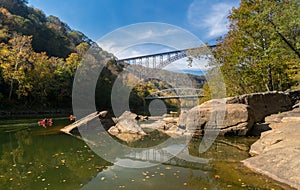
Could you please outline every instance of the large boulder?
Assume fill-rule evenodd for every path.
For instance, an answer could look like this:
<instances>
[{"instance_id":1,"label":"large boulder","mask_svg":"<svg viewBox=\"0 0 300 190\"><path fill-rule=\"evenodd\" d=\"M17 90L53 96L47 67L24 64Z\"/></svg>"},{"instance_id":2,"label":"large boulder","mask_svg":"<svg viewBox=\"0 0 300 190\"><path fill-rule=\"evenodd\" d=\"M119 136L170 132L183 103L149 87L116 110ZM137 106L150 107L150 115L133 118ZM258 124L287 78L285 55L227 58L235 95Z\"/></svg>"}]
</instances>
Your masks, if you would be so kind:
<instances>
[{"instance_id":1,"label":"large boulder","mask_svg":"<svg viewBox=\"0 0 300 190\"><path fill-rule=\"evenodd\" d=\"M255 122L263 122L264 118L269 115L290 110L292 109L293 103L289 95L283 92L277 92L276 91L272 92L258 93L248 94L244 95L230 98L227 98L226 104L244 104L249 106L253 109L255 117Z\"/></svg>"},{"instance_id":2,"label":"large boulder","mask_svg":"<svg viewBox=\"0 0 300 190\"><path fill-rule=\"evenodd\" d=\"M146 135L146 134L142 129L137 122L136 117L137 119L137 115L128 111L125 111L121 116L116 119L117 122L115 126L111 127L108 131L110 134L115 135L119 134L120 133L144 135Z\"/></svg>"},{"instance_id":3,"label":"large boulder","mask_svg":"<svg viewBox=\"0 0 300 190\"><path fill-rule=\"evenodd\" d=\"M220 100L212 100L200 105L195 107L191 110L182 112L179 121L179 127L187 130L187 134L197 135L196 136L204 134L206 130L210 130L212 128L220 130L220 135L230 134L242 136L242 135L246 135L249 130L250 130L254 123L254 113L252 109L248 105L242 104L225 104L224 99Z\"/></svg>"}]
</instances>

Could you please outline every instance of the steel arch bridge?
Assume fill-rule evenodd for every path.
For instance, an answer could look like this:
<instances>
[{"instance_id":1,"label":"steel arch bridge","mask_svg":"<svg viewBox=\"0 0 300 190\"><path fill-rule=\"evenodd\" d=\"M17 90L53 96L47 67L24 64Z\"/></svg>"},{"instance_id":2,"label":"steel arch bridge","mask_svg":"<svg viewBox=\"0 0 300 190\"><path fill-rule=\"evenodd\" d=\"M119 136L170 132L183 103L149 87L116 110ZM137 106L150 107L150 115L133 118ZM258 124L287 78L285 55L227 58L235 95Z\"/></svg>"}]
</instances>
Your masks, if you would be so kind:
<instances>
[{"instance_id":1,"label":"steel arch bridge","mask_svg":"<svg viewBox=\"0 0 300 190\"><path fill-rule=\"evenodd\" d=\"M117 63L120 63L125 62L130 64L143 66L149 68L157 69L161 69L170 64L173 62L174 62L183 58L188 57L188 51L198 49L196 48L190 48L192 49L187 49L171 51L153 54L146 55L133 57L122 59L116 59ZM217 45L208 45L207 47L212 49L217 47L215 46ZM204 47L206 46L201 46Z\"/></svg>"}]
</instances>

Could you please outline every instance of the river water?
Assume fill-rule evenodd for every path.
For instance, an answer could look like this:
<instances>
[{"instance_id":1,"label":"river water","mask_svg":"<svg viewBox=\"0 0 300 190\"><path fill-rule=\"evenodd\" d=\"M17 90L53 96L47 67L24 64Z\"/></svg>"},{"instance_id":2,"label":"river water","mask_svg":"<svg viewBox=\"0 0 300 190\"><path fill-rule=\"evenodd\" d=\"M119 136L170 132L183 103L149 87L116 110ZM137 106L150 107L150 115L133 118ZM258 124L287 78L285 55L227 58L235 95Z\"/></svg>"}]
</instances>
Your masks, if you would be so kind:
<instances>
[{"instance_id":1,"label":"river water","mask_svg":"<svg viewBox=\"0 0 300 190\"><path fill-rule=\"evenodd\" d=\"M198 149L200 141L195 139L188 144L188 153L193 156L210 161L207 163L190 163L186 161L173 161L147 168L136 169L124 168L113 164L106 161L93 152L83 141L68 135L60 133L59 129L70 122L65 118L53 118L54 126L46 128L37 126L37 119L0 120L0 190L72 190L81 189L85 190L112 189L146 190L155 189L193 189L197 190L202 189L286 189L289 188L277 183L265 177L252 172L241 164L240 161L249 157L248 150L250 146L258 138L218 138L206 153L199 154ZM163 139L162 134L156 133L153 138L148 138L143 140L145 144L150 144L158 138Z\"/></svg>"}]
</instances>

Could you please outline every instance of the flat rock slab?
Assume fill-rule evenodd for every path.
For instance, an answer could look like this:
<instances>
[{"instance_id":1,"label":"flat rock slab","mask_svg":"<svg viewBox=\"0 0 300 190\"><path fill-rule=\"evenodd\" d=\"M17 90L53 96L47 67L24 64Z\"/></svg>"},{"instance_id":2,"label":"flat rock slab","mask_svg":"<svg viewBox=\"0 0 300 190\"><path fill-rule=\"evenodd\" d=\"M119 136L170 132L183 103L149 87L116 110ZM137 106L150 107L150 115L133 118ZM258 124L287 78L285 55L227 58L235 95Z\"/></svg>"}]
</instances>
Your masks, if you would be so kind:
<instances>
[{"instance_id":1,"label":"flat rock slab","mask_svg":"<svg viewBox=\"0 0 300 190\"><path fill-rule=\"evenodd\" d=\"M288 185L296 189L300 189L300 149L292 148L284 148L286 149L277 150L273 150L261 155L256 156L243 161L244 165L253 170L257 172L267 176L273 179ZM277 152L279 151L282 153Z\"/></svg>"},{"instance_id":2,"label":"flat rock slab","mask_svg":"<svg viewBox=\"0 0 300 190\"><path fill-rule=\"evenodd\" d=\"M263 133L260 139L251 146L250 154L255 156L250 158L243 161L244 165L257 172L268 176L276 180L289 185L297 189L300 189L300 122L282 122L280 127Z\"/></svg>"}]
</instances>

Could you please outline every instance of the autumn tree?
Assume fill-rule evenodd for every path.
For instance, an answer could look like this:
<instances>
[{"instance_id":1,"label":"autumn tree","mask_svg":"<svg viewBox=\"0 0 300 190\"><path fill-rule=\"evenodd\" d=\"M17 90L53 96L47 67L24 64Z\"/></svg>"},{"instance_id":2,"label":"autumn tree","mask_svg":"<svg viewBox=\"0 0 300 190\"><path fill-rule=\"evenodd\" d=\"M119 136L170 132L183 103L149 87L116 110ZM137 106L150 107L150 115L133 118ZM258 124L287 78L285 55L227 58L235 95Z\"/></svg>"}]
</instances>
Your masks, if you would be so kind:
<instances>
[{"instance_id":1,"label":"autumn tree","mask_svg":"<svg viewBox=\"0 0 300 190\"><path fill-rule=\"evenodd\" d=\"M3 77L5 81L9 83L9 89L10 87L8 98L11 101L13 93L15 86L16 90L18 97L24 95L28 95L28 91L33 87L26 82L26 73L32 69L33 65L30 61L30 57L33 53L31 45L31 37L27 36L21 36L16 34L9 42L9 44L1 43L2 50L0 60L0 65L2 72Z\"/></svg>"}]
</instances>

